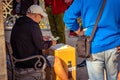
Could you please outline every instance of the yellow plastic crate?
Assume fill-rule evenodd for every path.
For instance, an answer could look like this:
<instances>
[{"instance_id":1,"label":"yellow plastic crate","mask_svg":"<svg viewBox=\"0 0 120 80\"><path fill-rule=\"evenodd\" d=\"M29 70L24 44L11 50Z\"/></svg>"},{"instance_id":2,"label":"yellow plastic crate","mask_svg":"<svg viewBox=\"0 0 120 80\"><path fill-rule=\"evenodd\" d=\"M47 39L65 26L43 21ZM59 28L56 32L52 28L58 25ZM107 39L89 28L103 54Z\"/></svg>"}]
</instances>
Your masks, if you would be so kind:
<instances>
[{"instance_id":1,"label":"yellow plastic crate","mask_svg":"<svg viewBox=\"0 0 120 80\"><path fill-rule=\"evenodd\" d=\"M68 75L68 61L71 61L72 65L73 66L69 69L72 71L72 79L69 80L76 80L76 53L75 48L69 45L59 44L55 45L57 46L52 46L50 49L50 54L58 57L62 60L63 66L65 70L67 73ZM53 72L53 77L52 75L53 79L51 80L60 80L58 76L56 76Z\"/></svg>"}]
</instances>

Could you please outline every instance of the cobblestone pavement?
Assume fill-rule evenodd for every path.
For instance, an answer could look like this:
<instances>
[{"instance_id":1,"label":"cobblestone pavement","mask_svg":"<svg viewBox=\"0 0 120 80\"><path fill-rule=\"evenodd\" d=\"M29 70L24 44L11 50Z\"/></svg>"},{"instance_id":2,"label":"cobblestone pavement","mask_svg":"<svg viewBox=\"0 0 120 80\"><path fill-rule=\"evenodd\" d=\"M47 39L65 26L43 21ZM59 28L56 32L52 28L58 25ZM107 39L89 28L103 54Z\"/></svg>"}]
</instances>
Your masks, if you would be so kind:
<instances>
[{"instance_id":1,"label":"cobblestone pavement","mask_svg":"<svg viewBox=\"0 0 120 80\"><path fill-rule=\"evenodd\" d=\"M77 75L77 80L88 80L88 75L86 67L81 67L76 69L78 70L76 71ZM70 45L74 47L75 47L76 42L77 38L78 37L69 37L69 32L70 31L66 30L66 44ZM77 61L77 64L79 64L85 59L77 57L76 61ZM48 29L48 31L42 31L43 33L43 35L49 35L47 36L51 35L51 33ZM77 54L75 55L77 56Z\"/></svg>"},{"instance_id":2,"label":"cobblestone pavement","mask_svg":"<svg viewBox=\"0 0 120 80\"><path fill-rule=\"evenodd\" d=\"M88 78L89 80L87 71L86 67L79 67L81 68L77 68L76 71L77 75L77 79L75 80L88 80ZM67 29L66 31L66 44L70 45L74 47L75 47L76 42L77 38L78 37L69 37L68 33L69 35L69 31ZM10 39L10 34L11 30L5 30L5 37L6 41L10 42L9 41ZM51 36L51 34L50 30L42 30L43 35L45 36L46 35ZM79 64L85 59L81 58L78 57L76 58L77 64ZM119 66L120 64L120 59L119 61ZM77 54L75 55L77 56ZM106 80L106 79L105 78L105 80Z\"/></svg>"},{"instance_id":3,"label":"cobblestone pavement","mask_svg":"<svg viewBox=\"0 0 120 80\"><path fill-rule=\"evenodd\" d=\"M77 80L88 80L88 76L86 67L81 67L76 69L77 71L76 70L77 76ZM75 47L76 42L77 38L78 37L69 37L68 35L69 31L67 29L66 31L66 44L70 45L74 47ZM46 35L51 36L51 34L50 30L42 30L43 35L45 36ZM8 42L10 39L10 30L8 31L6 31L6 36L5 37ZM85 59L77 57L76 61L77 61L77 64L79 64ZM75 55L77 56L77 54Z\"/></svg>"}]
</instances>

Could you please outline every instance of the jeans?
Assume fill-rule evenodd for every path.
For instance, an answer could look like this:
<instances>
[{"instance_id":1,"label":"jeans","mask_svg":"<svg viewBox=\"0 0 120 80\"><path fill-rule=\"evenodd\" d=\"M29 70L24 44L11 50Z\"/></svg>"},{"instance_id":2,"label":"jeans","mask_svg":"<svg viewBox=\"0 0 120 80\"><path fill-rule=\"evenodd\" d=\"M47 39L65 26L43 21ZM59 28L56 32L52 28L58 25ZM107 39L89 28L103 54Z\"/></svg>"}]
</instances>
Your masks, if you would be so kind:
<instances>
[{"instance_id":1,"label":"jeans","mask_svg":"<svg viewBox=\"0 0 120 80\"><path fill-rule=\"evenodd\" d=\"M117 52L117 48L112 48L114 49L111 49L101 52L94 54L92 54L92 56L86 60L87 64L88 73L89 77L90 80L104 80L104 69L106 72L106 80L117 80L118 68L118 58L119 54Z\"/></svg>"}]
</instances>

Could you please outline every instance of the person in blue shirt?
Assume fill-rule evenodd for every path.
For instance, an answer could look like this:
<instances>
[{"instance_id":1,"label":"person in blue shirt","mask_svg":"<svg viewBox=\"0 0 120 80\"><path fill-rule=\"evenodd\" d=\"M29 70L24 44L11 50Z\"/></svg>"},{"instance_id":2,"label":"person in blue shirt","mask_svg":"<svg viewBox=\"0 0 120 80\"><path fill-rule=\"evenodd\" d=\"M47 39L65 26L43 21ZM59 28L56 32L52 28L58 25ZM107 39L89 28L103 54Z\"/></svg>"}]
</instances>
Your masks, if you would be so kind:
<instances>
[{"instance_id":1,"label":"person in blue shirt","mask_svg":"<svg viewBox=\"0 0 120 80\"><path fill-rule=\"evenodd\" d=\"M117 80L118 68L118 58L117 58L119 54L118 50L118 46L120 46L120 9L119 11L120 4L120 0L114 0L116 1L111 0L107 0L105 6L104 10L101 17L97 27L97 31L96 32L93 41L92 39L91 54L92 54L91 57L86 60L87 64L88 75L89 75L90 80L104 80L104 68L106 71L107 80ZM94 25L99 12L102 4L103 2L103 0L74 0L72 4L69 8L65 13L63 19L67 28L74 31L79 35L81 35L90 36L92 32L93 28ZM80 28L78 22L77 24L77 19L80 15L82 20L83 31L80 31Z\"/></svg>"}]
</instances>

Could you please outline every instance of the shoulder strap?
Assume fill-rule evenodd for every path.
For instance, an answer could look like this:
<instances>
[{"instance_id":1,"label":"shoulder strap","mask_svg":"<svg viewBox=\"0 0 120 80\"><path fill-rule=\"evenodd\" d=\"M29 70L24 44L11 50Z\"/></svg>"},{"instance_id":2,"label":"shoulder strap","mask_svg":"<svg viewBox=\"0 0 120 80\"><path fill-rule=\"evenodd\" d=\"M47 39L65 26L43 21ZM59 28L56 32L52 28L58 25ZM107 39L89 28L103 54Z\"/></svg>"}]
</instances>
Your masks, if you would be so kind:
<instances>
[{"instance_id":1,"label":"shoulder strap","mask_svg":"<svg viewBox=\"0 0 120 80\"><path fill-rule=\"evenodd\" d=\"M90 41L92 41L93 38L97 28L98 24L99 21L104 9L105 3L106 5L106 0L104 0L102 4L101 8L96 21L93 29L92 34L90 37Z\"/></svg>"}]
</instances>

